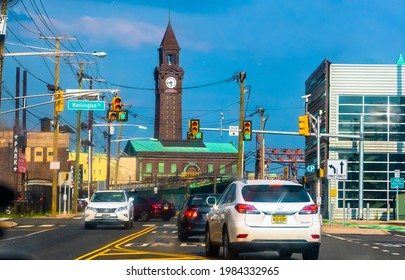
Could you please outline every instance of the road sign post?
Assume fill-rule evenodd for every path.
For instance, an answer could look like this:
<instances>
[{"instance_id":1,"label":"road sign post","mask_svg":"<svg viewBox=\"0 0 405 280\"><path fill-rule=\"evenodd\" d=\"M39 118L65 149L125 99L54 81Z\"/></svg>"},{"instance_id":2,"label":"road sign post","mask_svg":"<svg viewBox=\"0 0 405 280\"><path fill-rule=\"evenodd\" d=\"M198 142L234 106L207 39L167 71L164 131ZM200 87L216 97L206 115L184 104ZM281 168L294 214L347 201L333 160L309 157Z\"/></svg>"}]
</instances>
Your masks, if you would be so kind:
<instances>
[{"instance_id":1,"label":"road sign post","mask_svg":"<svg viewBox=\"0 0 405 280\"><path fill-rule=\"evenodd\" d=\"M399 207L398 203L399 195L399 189L404 189L404 178L398 177L396 177L401 172L397 172L397 170L396 169L395 176L394 178L392 178L390 179L391 187L391 189L396 189L396 220L399 220Z\"/></svg>"}]
</instances>

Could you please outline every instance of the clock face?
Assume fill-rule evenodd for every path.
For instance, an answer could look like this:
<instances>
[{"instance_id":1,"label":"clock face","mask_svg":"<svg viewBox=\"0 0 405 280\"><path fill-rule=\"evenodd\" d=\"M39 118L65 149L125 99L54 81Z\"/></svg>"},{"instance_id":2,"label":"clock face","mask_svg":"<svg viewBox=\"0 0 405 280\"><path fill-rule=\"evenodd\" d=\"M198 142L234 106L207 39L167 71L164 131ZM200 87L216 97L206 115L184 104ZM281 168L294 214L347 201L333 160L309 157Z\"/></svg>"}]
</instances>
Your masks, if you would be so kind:
<instances>
[{"instance_id":1,"label":"clock face","mask_svg":"<svg viewBox=\"0 0 405 280\"><path fill-rule=\"evenodd\" d=\"M165 81L166 86L169 88L174 88L176 85L176 79L173 77L168 77Z\"/></svg>"}]
</instances>

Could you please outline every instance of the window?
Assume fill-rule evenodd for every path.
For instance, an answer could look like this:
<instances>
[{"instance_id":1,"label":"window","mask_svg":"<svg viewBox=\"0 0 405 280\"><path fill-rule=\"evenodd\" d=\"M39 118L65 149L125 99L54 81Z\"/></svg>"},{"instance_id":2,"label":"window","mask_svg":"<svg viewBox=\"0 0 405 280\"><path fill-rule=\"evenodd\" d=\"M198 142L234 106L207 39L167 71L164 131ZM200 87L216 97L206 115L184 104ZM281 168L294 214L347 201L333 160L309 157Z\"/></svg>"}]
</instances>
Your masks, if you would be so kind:
<instances>
[{"instance_id":1,"label":"window","mask_svg":"<svg viewBox=\"0 0 405 280\"><path fill-rule=\"evenodd\" d=\"M158 172L160 173L164 173L165 170L164 169L165 165L164 167L164 163L159 163L158 166Z\"/></svg>"},{"instance_id":2,"label":"window","mask_svg":"<svg viewBox=\"0 0 405 280\"><path fill-rule=\"evenodd\" d=\"M171 173L173 174L177 173L177 164L176 163L172 163L171 166Z\"/></svg>"},{"instance_id":3,"label":"window","mask_svg":"<svg viewBox=\"0 0 405 280\"><path fill-rule=\"evenodd\" d=\"M225 164L221 164L220 167L220 174L225 174L226 172L226 165Z\"/></svg>"},{"instance_id":4,"label":"window","mask_svg":"<svg viewBox=\"0 0 405 280\"><path fill-rule=\"evenodd\" d=\"M43 148L41 147L38 147L34 148L34 162L43 162L44 158L43 160Z\"/></svg>"},{"instance_id":5,"label":"window","mask_svg":"<svg viewBox=\"0 0 405 280\"><path fill-rule=\"evenodd\" d=\"M207 167L207 173L213 173L214 168L213 164L208 164Z\"/></svg>"},{"instance_id":6,"label":"window","mask_svg":"<svg viewBox=\"0 0 405 280\"><path fill-rule=\"evenodd\" d=\"M152 163L146 163L145 168L145 172L148 173L152 173Z\"/></svg>"}]
</instances>

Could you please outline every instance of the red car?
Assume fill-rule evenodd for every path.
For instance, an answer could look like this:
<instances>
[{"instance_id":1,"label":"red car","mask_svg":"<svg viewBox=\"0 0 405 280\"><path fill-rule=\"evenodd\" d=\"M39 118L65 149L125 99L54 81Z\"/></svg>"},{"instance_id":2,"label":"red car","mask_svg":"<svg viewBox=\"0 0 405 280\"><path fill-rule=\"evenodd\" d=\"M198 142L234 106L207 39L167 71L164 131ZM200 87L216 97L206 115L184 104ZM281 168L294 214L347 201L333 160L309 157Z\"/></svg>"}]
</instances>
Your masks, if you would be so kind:
<instances>
[{"instance_id":1,"label":"red car","mask_svg":"<svg viewBox=\"0 0 405 280\"><path fill-rule=\"evenodd\" d=\"M174 217L176 212L174 204L169 202L164 199L159 198L155 197L150 197L134 196L134 221L140 220L143 221L147 221L150 219L163 219L163 221L169 221L173 217Z\"/></svg>"}]
</instances>

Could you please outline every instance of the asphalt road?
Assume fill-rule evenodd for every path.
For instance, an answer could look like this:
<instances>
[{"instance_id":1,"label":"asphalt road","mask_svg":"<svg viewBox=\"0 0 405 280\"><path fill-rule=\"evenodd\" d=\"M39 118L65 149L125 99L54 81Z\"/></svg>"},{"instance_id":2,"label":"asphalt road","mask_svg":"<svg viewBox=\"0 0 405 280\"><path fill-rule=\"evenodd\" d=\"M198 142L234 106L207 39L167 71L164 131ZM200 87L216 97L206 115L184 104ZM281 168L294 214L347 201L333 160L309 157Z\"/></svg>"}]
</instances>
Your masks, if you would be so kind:
<instances>
[{"instance_id":1,"label":"asphalt road","mask_svg":"<svg viewBox=\"0 0 405 280\"><path fill-rule=\"evenodd\" d=\"M82 217L70 219L38 218L34 219L16 219L8 222L14 222L13 226L4 229L4 233L0 238L0 258L15 258L43 260L61 260L90 259L99 260L132 259L152 260L156 259L165 260L196 260L205 259L204 242L203 236L192 237L186 242L180 242L177 238L176 218L166 222L159 220L153 220L146 222L135 222L134 227L130 229L125 229L118 227L103 226L93 230L84 230ZM323 233L320 254L320 260L405 260L405 236L400 234L392 233L385 231L358 231L345 230L345 234L338 230L328 230ZM279 260L278 255L274 252L241 254L239 259L252 260ZM293 254L291 260L302 260L301 254Z\"/></svg>"}]
</instances>

